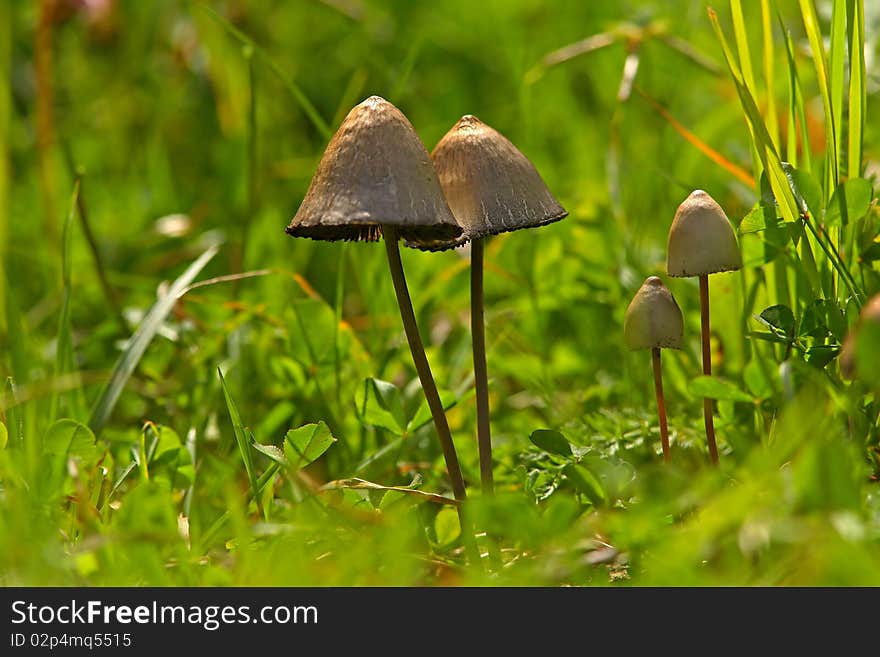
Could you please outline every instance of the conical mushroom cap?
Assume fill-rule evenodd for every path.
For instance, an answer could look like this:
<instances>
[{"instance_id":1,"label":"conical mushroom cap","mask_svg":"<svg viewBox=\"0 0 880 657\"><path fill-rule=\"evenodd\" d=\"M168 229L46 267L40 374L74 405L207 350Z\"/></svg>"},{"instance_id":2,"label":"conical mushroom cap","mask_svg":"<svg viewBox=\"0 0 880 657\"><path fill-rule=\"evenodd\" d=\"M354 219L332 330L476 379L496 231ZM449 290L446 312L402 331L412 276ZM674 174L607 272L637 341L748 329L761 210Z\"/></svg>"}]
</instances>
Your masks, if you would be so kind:
<instances>
[{"instance_id":1,"label":"conical mushroom cap","mask_svg":"<svg viewBox=\"0 0 880 657\"><path fill-rule=\"evenodd\" d=\"M548 189L534 165L504 136L472 115L464 115L435 146L431 156L442 188L452 212L464 231L460 240L445 247L456 246L470 240L518 229L545 225L564 218L567 212Z\"/></svg>"},{"instance_id":2,"label":"conical mushroom cap","mask_svg":"<svg viewBox=\"0 0 880 657\"><path fill-rule=\"evenodd\" d=\"M667 274L674 277L700 276L718 272L742 269L742 258L732 226L720 205L708 194L702 190L696 190L690 194L678 208L669 232L667 254Z\"/></svg>"},{"instance_id":3,"label":"conical mushroom cap","mask_svg":"<svg viewBox=\"0 0 880 657\"><path fill-rule=\"evenodd\" d=\"M680 348L683 331L683 321L681 312L672 294L657 276L648 277L635 295L627 308L624 324L624 339L630 350L661 348Z\"/></svg>"},{"instance_id":4,"label":"conical mushroom cap","mask_svg":"<svg viewBox=\"0 0 880 657\"><path fill-rule=\"evenodd\" d=\"M857 364L856 359L858 336L860 330L866 324L870 324L880 328L880 294L875 294L868 302L861 311L857 325L847 334L842 347L839 361L842 375L849 379L855 378L857 371Z\"/></svg>"},{"instance_id":5,"label":"conical mushroom cap","mask_svg":"<svg viewBox=\"0 0 880 657\"><path fill-rule=\"evenodd\" d=\"M378 96L372 96L352 109L329 142L303 201L286 231L289 235L329 241L344 240L376 241L381 236L381 224L394 225L405 240L433 239L442 240L456 239L462 231L446 203L428 153L409 121L395 106Z\"/></svg>"}]
</instances>

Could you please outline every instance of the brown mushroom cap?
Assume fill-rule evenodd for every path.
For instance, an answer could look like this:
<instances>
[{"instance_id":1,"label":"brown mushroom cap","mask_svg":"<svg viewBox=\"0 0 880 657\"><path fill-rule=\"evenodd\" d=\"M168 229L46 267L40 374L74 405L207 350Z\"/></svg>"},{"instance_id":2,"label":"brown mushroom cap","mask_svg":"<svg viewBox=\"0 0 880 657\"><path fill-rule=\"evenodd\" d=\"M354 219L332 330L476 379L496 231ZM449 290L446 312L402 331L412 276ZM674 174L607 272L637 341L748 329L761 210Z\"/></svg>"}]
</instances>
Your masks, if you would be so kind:
<instances>
[{"instance_id":1,"label":"brown mushroom cap","mask_svg":"<svg viewBox=\"0 0 880 657\"><path fill-rule=\"evenodd\" d=\"M680 309L672 294L657 276L648 277L635 295L627 308L624 324L624 337L627 345L630 350L661 348L680 348L683 331L683 321Z\"/></svg>"},{"instance_id":2,"label":"brown mushroom cap","mask_svg":"<svg viewBox=\"0 0 880 657\"><path fill-rule=\"evenodd\" d=\"M352 109L329 142L303 201L286 231L289 235L329 241L344 240L376 241L381 236L381 224L394 225L404 240L448 240L457 238L462 232L445 200L428 153L409 121L395 106L378 96L372 96Z\"/></svg>"},{"instance_id":3,"label":"brown mushroom cap","mask_svg":"<svg viewBox=\"0 0 880 657\"><path fill-rule=\"evenodd\" d=\"M667 254L667 272L669 276L676 277L700 276L725 271L742 269L742 258L732 226L722 208L709 194L702 190L696 190L690 194L678 208L669 232Z\"/></svg>"},{"instance_id":4,"label":"brown mushroom cap","mask_svg":"<svg viewBox=\"0 0 880 657\"><path fill-rule=\"evenodd\" d=\"M846 378L851 379L855 377L857 372L856 358L858 335L860 329L865 323L880 327L880 294L875 294L862 309L857 323L847 335L842 346L839 363L842 375Z\"/></svg>"},{"instance_id":5,"label":"brown mushroom cap","mask_svg":"<svg viewBox=\"0 0 880 657\"><path fill-rule=\"evenodd\" d=\"M548 189L534 165L504 136L472 115L464 115L437 144L431 155L442 188L452 212L465 231L459 240L445 245L434 245L430 248L451 248L470 240L523 228L542 226L564 218L567 212Z\"/></svg>"}]
</instances>

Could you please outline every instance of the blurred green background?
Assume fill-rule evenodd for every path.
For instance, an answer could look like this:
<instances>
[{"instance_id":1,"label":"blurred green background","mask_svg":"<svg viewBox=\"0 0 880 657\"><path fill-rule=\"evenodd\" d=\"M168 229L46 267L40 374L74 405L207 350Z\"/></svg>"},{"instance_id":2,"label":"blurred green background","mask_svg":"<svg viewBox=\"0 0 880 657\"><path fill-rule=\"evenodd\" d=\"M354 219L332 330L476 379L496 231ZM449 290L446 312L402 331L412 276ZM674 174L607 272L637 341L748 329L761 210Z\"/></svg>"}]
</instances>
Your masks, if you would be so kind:
<instances>
[{"instance_id":1,"label":"blurred green background","mask_svg":"<svg viewBox=\"0 0 880 657\"><path fill-rule=\"evenodd\" d=\"M624 350L621 326L627 303L647 275L665 275L665 238L676 207L693 189L707 189L737 226L758 199L748 127L703 1L556 2L524 0L222 2L45 0L0 5L0 335L1 418L6 435L0 459L0 582L7 584L880 584L880 504L877 499L877 415L872 390L841 381L834 362L825 370L751 338L753 316L775 301L761 280L765 263L711 278L714 369L730 385L717 407L722 469L708 468L699 393L688 384L700 371L697 280L665 279L685 314L685 348L663 355L674 459L670 468L661 467L649 354ZM295 241L282 232L300 203L329 136L352 106L377 93L405 112L429 150L462 114L475 114L521 147L570 214L562 223L492 239L487 245L486 320L498 496L472 501L475 520L498 543L504 567L462 567L455 513L407 492L319 486L354 477L381 484L449 494L442 461L407 350L381 245ZM436 380L455 404L448 415L469 485L479 483L470 346L467 249L437 254L405 251L404 264ZM145 315L189 264L215 243L220 250L197 276L201 280L252 272L189 290L162 320L102 426L91 412ZM800 145L819 159L825 147L823 108L797 1L772 2L778 104L788 102L782 24L795 43L809 143ZM245 442L282 445L288 429L323 421L337 441L306 469L293 468L251 449L255 477L267 472L258 504L249 501L250 480L216 369L221 367L240 417ZM878 6L865 6L867 117L876 112ZM541 427L562 433L573 446L570 454L553 454L528 440ZM864 164L868 179L877 168L877 124L865 121ZM761 2L743 6L751 47L761 49ZM861 271L865 292L880 290L872 260ZM731 9L723 0L714 3L724 28L732 35ZM832 2L817 2L821 28L828 35ZM843 303L844 331L858 314Z\"/></svg>"}]
</instances>

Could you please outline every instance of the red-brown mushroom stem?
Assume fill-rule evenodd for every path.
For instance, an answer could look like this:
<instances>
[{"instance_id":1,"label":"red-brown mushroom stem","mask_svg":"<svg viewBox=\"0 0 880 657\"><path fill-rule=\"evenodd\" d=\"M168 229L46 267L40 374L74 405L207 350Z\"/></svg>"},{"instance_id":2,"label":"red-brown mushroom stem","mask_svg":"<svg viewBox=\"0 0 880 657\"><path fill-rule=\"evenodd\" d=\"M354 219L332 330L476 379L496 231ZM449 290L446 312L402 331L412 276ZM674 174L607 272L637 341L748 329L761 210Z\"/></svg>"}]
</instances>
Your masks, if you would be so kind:
<instances>
[{"instance_id":1,"label":"red-brown mushroom stem","mask_svg":"<svg viewBox=\"0 0 880 657\"><path fill-rule=\"evenodd\" d=\"M471 321L477 416L477 430L480 464L482 493L492 495L494 488L492 462L492 454L486 349L485 342L483 276L484 248L483 239L476 239L471 245Z\"/></svg>"},{"instance_id":2,"label":"red-brown mushroom stem","mask_svg":"<svg viewBox=\"0 0 880 657\"><path fill-rule=\"evenodd\" d=\"M666 411L663 392L661 368L661 351L659 347L652 348L652 359L655 390L657 401L661 440L664 461L668 462L670 459L670 451Z\"/></svg>"},{"instance_id":3,"label":"red-brown mushroom stem","mask_svg":"<svg viewBox=\"0 0 880 657\"><path fill-rule=\"evenodd\" d=\"M710 319L709 310L709 299L708 276L704 274L699 277L700 302L701 306L701 333L703 374L711 377ZM711 462L717 466L718 460L718 454L714 429L713 406L711 398L704 398L704 421Z\"/></svg>"},{"instance_id":4,"label":"red-brown mushroom stem","mask_svg":"<svg viewBox=\"0 0 880 657\"><path fill-rule=\"evenodd\" d=\"M428 362L418 328L402 265L398 243L399 236L396 227L383 224L382 229L387 256L403 325L415 367L429 407L444 457L454 496L460 502L464 502L467 496L466 488L451 433L439 393ZM455 507L458 513L464 545L471 560L475 563L480 561L480 555L462 503Z\"/></svg>"}]
</instances>

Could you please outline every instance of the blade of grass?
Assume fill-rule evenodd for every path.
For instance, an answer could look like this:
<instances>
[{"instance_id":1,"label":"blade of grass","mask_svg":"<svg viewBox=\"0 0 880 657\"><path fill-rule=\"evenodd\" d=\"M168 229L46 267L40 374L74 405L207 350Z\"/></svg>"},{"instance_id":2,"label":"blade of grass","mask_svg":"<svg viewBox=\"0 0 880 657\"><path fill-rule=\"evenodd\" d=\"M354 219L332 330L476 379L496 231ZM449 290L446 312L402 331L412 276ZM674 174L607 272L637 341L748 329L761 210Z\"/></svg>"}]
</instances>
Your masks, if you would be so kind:
<instances>
[{"instance_id":1,"label":"blade of grass","mask_svg":"<svg viewBox=\"0 0 880 657\"><path fill-rule=\"evenodd\" d=\"M734 37L743 84L753 98L758 99L758 94L753 71L751 51L748 39L748 34L740 0L730 0L731 15L734 29ZM751 151L755 178L759 179L761 174L763 161L757 152L757 145L753 141ZM771 137L771 142L776 145Z\"/></svg>"},{"instance_id":2,"label":"blade of grass","mask_svg":"<svg viewBox=\"0 0 880 657\"><path fill-rule=\"evenodd\" d=\"M80 180L76 177L71 195L68 212L62 227L62 251L61 255L62 269L62 304L56 336L56 350L55 373L56 378L73 369L73 343L70 316L71 282L72 265L71 258L72 226L77 207L80 188ZM82 401L81 388L75 388L68 400L68 410L77 420L81 417L80 412L82 407L78 402ZM57 419L63 393L57 390L51 395L49 418L50 424ZM78 389L80 398L75 394Z\"/></svg>"},{"instance_id":3,"label":"blade of grass","mask_svg":"<svg viewBox=\"0 0 880 657\"><path fill-rule=\"evenodd\" d=\"M257 169L257 94L256 77L252 47L247 45L243 47L243 55L247 64L249 97L246 130L247 194L245 215L241 224L241 229L239 257L235 271L241 272L245 270L249 235L254 216L258 210ZM239 289L236 281L234 290Z\"/></svg>"},{"instance_id":4,"label":"blade of grass","mask_svg":"<svg viewBox=\"0 0 880 657\"><path fill-rule=\"evenodd\" d=\"M18 447L24 440L24 427L22 418L18 408L18 399L17 388L15 381L12 377L7 377L6 384L6 395L11 401L11 405L5 412L10 442Z\"/></svg>"},{"instance_id":5,"label":"blade of grass","mask_svg":"<svg viewBox=\"0 0 880 657\"><path fill-rule=\"evenodd\" d=\"M866 64L864 51L865 43L865 28L864 5L862 0L849 0L849 40L850 64L848 105L849 113L847 159L847 173L850 178L856 178L861 175L864 128L867 101L866 84Z\"/></svg>"},{"instance_id":6,"label":"blade of grass","mask_svg":"<svg viewBox=\"0 0 880 657\"><path fill-rule=\"evenodd\" d=\"M824 197L829 199L838 181L838 170L837 125L839 119L835 114L832 105L832 91L821 32L814 5L812 0L799 0L805 31L811 47L820 95L822 99L825 116L826 132L826 174L823 180Z\"/></svg>"},{"instance_id":7,"label":"blade of grass","mask_svg":"<svg viewBox=\"0 0 880 657\"><path fill-rule=\"evenodd\" d=\"M786 175L777 151L768 133L765 124L754 99L742 80L742 76L734 60L733 55L722 30L716 13L709 8L709 17L717 36L747 119L754 144L768 177L771 188L783 218L786 222L798 224L801 217L800 209L789 181ZM818 297L821 286L821 279L810 251L810 258L803 258L807 276L814 297ZM806 240L801 243L804 248L808 249L810 244Z\"/></svg>"},{"instance_id":8,"label":"blade of grass","mask_svg":"<svg viewBox=\"0 0 880 657\"><path fill-rule=\"evenodd\" d=\"M410 45L402 65L401 70L397 77L390 97L391 101L395 103L399 102L401 96L412 74L422 46L423 38L418 35Z\"/></svg>"},{"instance_id":9,"label":"blade of grass","mask_svg":"<svg viewBox=\"0 0 880 657\"><path fill-rule=\"evenodd\" d=\"M166 295L159 299L150 309L140 324L115 364L111 377L94 406L89 424L96 437L104 427L109 419L121 393L134 370L164 320L171 311L185 289L216 254L219 247L215 245L210 247L195 260L171 285Z\"/></svg>"},{"instance_id":10,"label":"blade of grass","mask_svg":"<svg viewBox=\"0 0 880 657\"><path fill-rule=\"evenodd\" d=\"M795 223L799 218L799 208L781 164L780 158L771 140L755 101L743 82L741 73L735 61L726 38L721 28L716 12L709 8L709 16L719 41L743 107L754 143L762 164L767 172L771 187L776 198L785 221Z\"/></svg>"},{"instance_id":11,"label":"blade of grass","mask_svg":"<svg viewBox=\"0 0 880 657\"><path fill-rule=\"evenodd\" d=\"M329 139L332 135L332 131L324 119L299 86L287 76L284 72L265 51L248 36L211 8L205 5L198 5L202 10L228 32L232 36L243 44L251 47L254 53L260 56L268 68L291 94L314 126L325 139Z\"/></svg>"},{"instance_id":12,"label":"blade of grass","mask_svg":"<svg viewBox=\"0 0 880 657\"><path fill-rule=\"evenodd\" d=\"M848 23L849 65L847 155L847 174L849 178L857 178L861 176L863 154L864 124L867 108L865 45L865 32L864 5L862 0L848 0L847 7ZM856 254L855 241L857 232L854 226L843 229L847 235L845 256L849 262L854 261Z\"/></svg>"},{"instance_id":13,"label":"blade of grass","mask_svg":"<svg viewBox=\"0 0 880 657\"><path fill-rule=\"evenodd\" d=\"M581 55L604 48L614 43L619 39L619 35L608 32L603 32L586 38L563 47L545 55L542 59L526 72L524 79L525 85L531 85L541 78L547 70Z\"/></svg>"},{"instance_id":14,"label":"blade of grass","mask_svg":"<svg viewBox=\"0 0 880 657\"><path fill-rule=\"evenodd\" d=\"M775 51L773 35L772 18L770 8L770 0L761 0L762 41L762 53L764 82L766 91L767 119L768 131L774 144L780 149L781 145L779 138L778 112L776 98L775 71Z\"/></svg>"},{"instance_id":15,"label":"blade of grass","mask_svg":"<svg viewBox=\"0 0 880 657\"><path fill-rule=\"evenodd\" d=\"M0 96L0 215L7 216L11 173L8 156L10 132L10 122L13 94L8 91L12 88L12 3L0 3L0 54L0 89L5 90ZM8 220L0 220L0 263L7 262L8 255L7 248L10 243ZM0 308L5 308L6 300L6 279L0 267ZM5 314L0 319L0 331L5 332Z\"/></svg>"},{"instance_id":16,"label":"blade of grass","mask_svg":"<svg viewBox=\"0 0 880 657\"><path fill-rule=\"evenodd\" d=\"M803 96L794 56L794 48L790 32L785 27L781 14L776 14L782 31L788 69L789 104L788 113L788 130L787 161L797 168L808 173L812 171L812 164L811 149L804 106ZM802 146L802 157L798 158L797 150L798 138Z\"/></svg>"},{"instance_id":17,"label":"blade of grass","mask_svg":"<svg viewBox=\"0 0 880 657\"><path fill-rule=\"evenodd\" d=\"M261 516L262 510L258 494L259 489L253 463L249 437L243 424L237 407L229 392L223 373L218 366L218 373L227 409L231 420L238 449L244 465L250 486L252 497L256 500Z\"/></svg>"},{"instance_id":18,"label":"blade of grass","mask_svg":"<svg viewBox=\"0 0 880 657\"><path fill-rule=\"evenodd\" d=\"M843 140L843 107L846 72L847 40L847 33L846 26L847 20L845 0L833 0L832 11L829 58L829 83L830 105L834 119L835 139L835 148L842 148ZM825 200L829 199L839 180L835 178L833 185L827 192ZM834 156L839 170L842 151L835 150Z\"/></svg>"},{"instance_id":19,"label":"blade of grass","mask_svg":"<svg viewBox=\"0 0 880 657\"><path fill-rule=\"evenodd\" d=\"M762 48L762 59L767 112L766 117L766 122L771 139L778 149L781 150L781 143L779 137L779 123L776 100L775 69L775 50L773 36L773 27L770 6L770 0L761 0ZM784 258L774 258L768 277L776 298L776 303L791 306L791 301L786 262Z\"/></svg>"}]
</instances>

